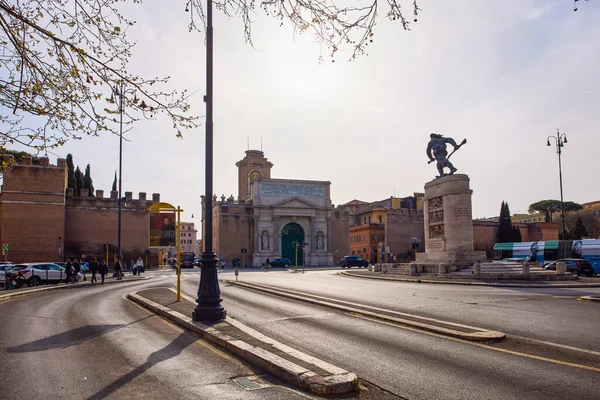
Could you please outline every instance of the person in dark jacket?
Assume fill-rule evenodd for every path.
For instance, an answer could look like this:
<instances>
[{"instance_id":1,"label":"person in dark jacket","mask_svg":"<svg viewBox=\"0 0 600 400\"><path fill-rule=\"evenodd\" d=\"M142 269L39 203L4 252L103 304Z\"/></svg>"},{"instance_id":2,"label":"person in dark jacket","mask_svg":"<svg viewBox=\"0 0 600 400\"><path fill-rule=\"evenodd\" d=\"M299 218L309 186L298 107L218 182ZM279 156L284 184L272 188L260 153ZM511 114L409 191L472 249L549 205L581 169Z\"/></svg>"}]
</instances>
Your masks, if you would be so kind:
<instances>
[{"instance_id":1,"label":"person in dark jacket","mask_svg":"<svg viewBox=\"0 0 600 400\"><path fill-rule=\"evenodd\" d=\"M105 277L108 273L108 266L106 265L104 260L102 260L98 269L101 277L101 283L103 286L105 278Z\"/></svg>"},{"instance_id":2,"label":"person in dark jacket","mask_svg":"<svg viewBox=\"0 0 600 400\"><path fill-rule=\"evenodd\" d=\"M70 258L68 258L65 267L66 279L66 283L72 283L72 279L73 265Z\"/></svg>"},{"instance_id":3,"label":"person in dark jacket","mask_svg":"<svg viewBox=\"0 0 600 400\"><path fill-rule=\"evenodd\" d=\"M95 256L93 259L90 263L89 265L90 267L90 271L92 275L91 278L91 283L93 283L97 282L96 273L97 273L99 268L99 264Z\"/></svg>"},{"instance_id":4,"label":"person in dark jacket","mask_svg":"<svg viewBox=\"0 0 600 400\"><path fill-rule=\"evenodd\" d=\"M79 275L81 270L81 266L79 261L80 260L76 258L73 263L73 280L74 282L78 282L78 275Z\"/></svg>"},{"instance_id":5,"label":"person in dark jacket","mask_svg":"<svg viewBox=\"0 0 600 400\"><path fill-rule=\"evenodd\" d=\"M123 275L122 274L121 258L119 257L118 257L115 263L114 268L115 273L117 277L117 280L122 280Z\"/></svg>"}]
</instances>

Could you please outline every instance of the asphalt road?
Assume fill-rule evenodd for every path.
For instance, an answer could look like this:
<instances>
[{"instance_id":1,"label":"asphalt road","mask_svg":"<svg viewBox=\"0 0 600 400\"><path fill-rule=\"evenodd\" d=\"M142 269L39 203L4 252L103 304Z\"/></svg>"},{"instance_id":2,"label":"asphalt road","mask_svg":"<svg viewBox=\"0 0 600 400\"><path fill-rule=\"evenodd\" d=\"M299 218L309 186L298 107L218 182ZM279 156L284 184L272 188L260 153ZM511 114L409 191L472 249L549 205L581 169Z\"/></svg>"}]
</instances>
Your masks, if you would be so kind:
<instances>
[{"instance_id":1,"label":"asphalt road","mask_svg":"<svg viewBox=\"0 0 600 400\"><path fill-rule=\"evenodd\" d=\"M472 343L402 327L382 321L252 291L221 282L223 303L229 315L271 337L357 374L368 388L359 397L367 399L567 399L596 399L600 382L600 303L577 301L578 295L600 295L600 289L525 289L432 285L364 280L339 276L333 271L299 273L242 271L239 279L265 283L392 310L411 313L506 332L509 340L494 344ZM290 399L311 397L285 385L155 316L124 299L125 294L144 287L173 285L176 281L172 271L162 271L149 281L69 290L59 290L0 303L0 382L3 399L79 398ZM195 270L183 273L182 287L185 294L195 297L199 276ZM246 375L265 383L265 388L248 391L233 381ZM219 271L219 279L235 279L231 272Z\"/></svg>"},{"instance_id":2,"label":"asphalt road","mask_svg":"<svg viewBox=\"0 0 600 400\"><path fill-rule=\"evenodd\" d=\"M0 303L0 398L5 399L168 399L304 399L308 396L286 387L272 377L213 347L123 298L126 294L141 287L159 284L166 280L159 277L143 283L116 284L69 290L58 290L20 298ZM258 390L247 390L233 380L244 377L255 379L266 387Z\"/></svg>"},{"instance_id":3,"label":"asphalt road","mask_svg":"<svg viewBox=\"0 0 600 400\"><path fill-rule=\"evenodd\" d=\"M399 327L388 323L256 292L222 283L223 303L229 315L266 334L356 373L360 377L397 395L411 399L597 399L600 380L600 337L599 333L600 303L577 301L577 297L584 294L598 294L598 289L518 289L414 284L398 282L369 281L340 276L332 272L315 272L302 275L285 272L255 272L241 273L240 279L270 284L388 309L452 321L505 332L509 337L505 342L494 344L477 344ZM187 273L183 278L183 292L194 295L197 288L197 275ZM233 274L220 272L220 279L234 279Z\"/></svg>"}]
</instances>

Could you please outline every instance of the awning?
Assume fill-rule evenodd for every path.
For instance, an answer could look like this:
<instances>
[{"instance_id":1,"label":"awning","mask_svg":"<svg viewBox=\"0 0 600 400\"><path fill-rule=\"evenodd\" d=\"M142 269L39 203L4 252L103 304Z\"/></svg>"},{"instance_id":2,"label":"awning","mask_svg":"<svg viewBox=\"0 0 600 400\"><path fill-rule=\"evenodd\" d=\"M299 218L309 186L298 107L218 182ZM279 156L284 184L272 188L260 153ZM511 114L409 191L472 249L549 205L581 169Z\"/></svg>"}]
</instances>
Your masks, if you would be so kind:
<instances>
[{"instance_id":1,"label":"awning","mask_svg":"<svg viewBox=\"0 0 600 400\"><path fill-rule=\"evenodd\" d=\"M509 250L509 251L513 250L514 243L496 243L494 246L493 250L498 251L505 251Z\"/></svg>"}]
</instances>

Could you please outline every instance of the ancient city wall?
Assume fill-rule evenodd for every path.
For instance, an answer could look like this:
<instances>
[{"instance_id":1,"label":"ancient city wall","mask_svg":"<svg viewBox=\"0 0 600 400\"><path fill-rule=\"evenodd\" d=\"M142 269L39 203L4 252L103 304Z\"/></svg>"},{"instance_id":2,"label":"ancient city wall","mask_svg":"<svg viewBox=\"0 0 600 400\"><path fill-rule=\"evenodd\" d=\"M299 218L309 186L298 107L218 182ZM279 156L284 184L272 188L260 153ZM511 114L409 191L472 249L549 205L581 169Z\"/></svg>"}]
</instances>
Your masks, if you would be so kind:
<instances>
[{"instance_id":1,"label":"ancient city wall","mask_svg":"<svg viewBox=\"0 0 600 400\"><path fill-rule=\"evenodd\" d=\"M424 233L424 218L422 210L406 209L400 209L388 212L386 219L385 230L386 245L389 246L390 253L393 253L397 258L397 260L403 260L411 250L412 238L416 237L421 240L421 247L420 251L424 251L423 247L425 242Z\"/></svg>"}]
</instances>

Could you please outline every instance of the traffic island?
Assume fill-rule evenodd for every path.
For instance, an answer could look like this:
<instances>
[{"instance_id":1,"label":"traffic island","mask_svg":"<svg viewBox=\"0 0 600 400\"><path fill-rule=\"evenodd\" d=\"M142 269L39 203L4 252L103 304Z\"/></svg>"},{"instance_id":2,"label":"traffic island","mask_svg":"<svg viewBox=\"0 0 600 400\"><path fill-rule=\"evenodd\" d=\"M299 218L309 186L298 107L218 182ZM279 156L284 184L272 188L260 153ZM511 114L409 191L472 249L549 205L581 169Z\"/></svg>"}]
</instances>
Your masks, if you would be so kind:
<instances>
[{"instance_id":1,"label":"traffic island","mask_svg":"<svg viewBox=\"0 0 600 400\"><path fill-rule=\"evenodd\" d=\"M348 393L356 390L358 380L355 374L299 351L264 335L230 317L220 322L208 324L192 320L191 316L196 304L194 299L182 294L180 303L176 301L176 296L172 288L163 287L142 290L128 294L129 299L185 329L195 333L208 342L224 349L291 384L318 394L339 394Z\"/></svg>"}]
</instances>

